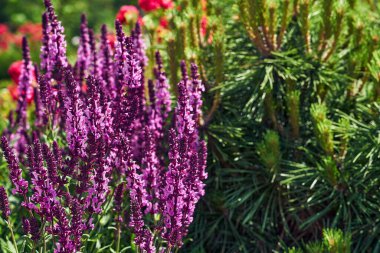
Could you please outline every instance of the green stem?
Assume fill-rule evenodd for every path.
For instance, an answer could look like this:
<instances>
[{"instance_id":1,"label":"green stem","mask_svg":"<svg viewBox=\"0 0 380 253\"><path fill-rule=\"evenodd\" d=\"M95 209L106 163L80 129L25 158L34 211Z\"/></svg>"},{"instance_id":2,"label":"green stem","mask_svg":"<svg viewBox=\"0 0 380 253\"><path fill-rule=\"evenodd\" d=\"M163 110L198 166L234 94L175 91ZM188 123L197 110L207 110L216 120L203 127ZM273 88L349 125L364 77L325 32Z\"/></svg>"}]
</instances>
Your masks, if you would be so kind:
<instances>
[{"instance_id":1,"label":"green stem","mask_svg":"<svg viewBox=\"0 0 380 253\"><path fill-rule=\"evenodd\" d=\"M119 253L120 248L120 244L121 234L120 222L118 222L117 225L117 240L116 249L116 253Z\"/></svg>"},{"instance_id":2,"label":"green stem","mask_svg":"<svg viewBox=\"0 0 380 253\"><path fill-rule=\"evenodd\" d=\"M13 229L9 220L5 222L7 223L9 229L10 229L12 241L14 245L16 252L17 253L19 252L17 246L17 245L14 234Z\"/></svg>"}]
</instances>

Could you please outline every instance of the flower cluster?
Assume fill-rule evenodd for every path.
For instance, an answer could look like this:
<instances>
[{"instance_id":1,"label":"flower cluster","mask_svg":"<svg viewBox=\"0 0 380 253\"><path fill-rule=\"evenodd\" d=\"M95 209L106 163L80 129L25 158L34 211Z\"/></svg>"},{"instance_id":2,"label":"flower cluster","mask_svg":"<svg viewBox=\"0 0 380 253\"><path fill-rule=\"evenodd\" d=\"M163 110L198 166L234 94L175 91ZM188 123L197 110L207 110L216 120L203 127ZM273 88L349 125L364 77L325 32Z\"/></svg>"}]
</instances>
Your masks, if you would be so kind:
<instances>
[{"instance_id":1,"label":"flower cluster","mask_svg":"<svg viewBox=\"0 0 380 253\"><path fill-rule=\"evenodd\" d=\"M160 54L155 54L154 80L147 80L144 73L147 60L140 24L137 23L130 36L126 36L119 21L115 21L116 36L115 47L111 49L106 25L102 26L100 40L88 26L86 16L81 16L80 41L75 64L70 66L66 57L66 45L63 28L58 20L50 0L45 0L46 11L42 17L43 30L40 66L32 64L26 39L23 40L23 60L19 77L19 97L15 120L2 138L1 146L10 169L10 178L14 187L13 193L23 199L22 206L27 211L23 221L24 231L37 243L45 238L44 232L53 236L54 252L77 252L81 249L83 232L95 229L97 216L102 213L107 199L114 198L114 214L120 236L122 223L135 234L135 242L141 252L161 252L159 244L165 245L169 251L181 245L192 219L196 203L204 193L205 168L207 155L205 142L201 140L199 130L201 115L203 85L199 78L198 67L191 63L190 75L182 61L182 79L178 86L179 93L176 108L173 113L173 122L169 124L172 108L168 82ZM35 115L33 124L27 119L28 95L30 89L34 90ZM27 174L28 181L22 176L24 168ZM8 140L15 144L16 149L11 148ZM38 83L34 89L32 83L36 78ZM127 217L121 213L127 208ZM2 200L0 208L6 209Z\"/></svg>"}]
</instances>

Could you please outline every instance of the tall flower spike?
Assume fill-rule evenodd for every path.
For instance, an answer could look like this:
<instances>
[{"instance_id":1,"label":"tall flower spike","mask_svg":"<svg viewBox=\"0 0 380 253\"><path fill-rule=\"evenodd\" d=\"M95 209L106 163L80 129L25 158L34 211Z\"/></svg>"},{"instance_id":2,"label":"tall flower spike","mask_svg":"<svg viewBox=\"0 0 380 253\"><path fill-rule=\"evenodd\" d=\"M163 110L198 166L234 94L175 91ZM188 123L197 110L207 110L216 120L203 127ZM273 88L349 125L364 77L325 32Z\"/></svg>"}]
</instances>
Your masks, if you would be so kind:
<instances>
[{"instance_id":1,"label":"tall flower spike","mask_svg":"<svg viewBox=\"0 0 380 253\"><path fill-rule=\"evenodd\" d=\"M135 48L136 54L137 52L137 57L140 63L140 67L142 71L141 81L144 85L145 82L144 77L145 66L147 65L148 59L145 53L146 49L146 46L143 39L142 38L141 26L139 22L136 22L136 25L134 30L133 30L131 35L132 39Z\"/></svg>"},{"instance_id":2,"label":"tall flower spike","mask_svg":"<svg viewBox=\"0 0 380 253\"><path fill-rule=\"evenodd\" d=\"M46 162L48 174L48 177L50 181L50 183L55 185L58 184L59 181L57 169L57 162L54 156L49 148L46 144L43 144L42 147L42 151L44 159Z\"/></svg>"},{"instance_id":3,"label":"tall flower spike","mask_svg":"<svg viewBox=\"0 0 380 253\"><path fill-rule=\"evenodd\" d=\"M101 76L103 80L106 93L109 97L113 97L114 95L113 93L115 88L114 86L113 65L113 60L111 56L111 50L109 44L108 37L107 39L108 34L106 25L102 25L101 30L101 42L99 56L99 62L101 74Z\"/></svg>"},{"instance_id":4,"label":"tall flower spike","mask_svg":"<svg viewBox=\"0 0 380 253\"><path fill-rule=\"evenodd\" d=\"M85 14L81 15L80 36L80 40L77 55L77 60L76 65L78 72L77 74L76 72L78 82L82 84L82 82L86 76L85 75L89 69L90 61L90 45L89 30L87 24L87 19Z\"/></svg>"},{"instance_id":5,"label":"tall flower spike","mask_svg":"<svg viewBox=\"0 0 380 253\"><path fill-rule=\"evenodd\" d=\"M131 207L131 213L129 225L135 235L136 235L135 240L136 245L138 245L140 249L147 253L151 253L155 252L155 248L153 244L153 237L150 231L145 227L144 223L142 210L146 207L151 208L149 207L150 203L147 199L147 194L145 188L144 181L138 173L139 168L136 164L128 171L129 177L128 175L129 184Z\"/></svg>"},{"instance_id":6,"label":"tall flower spike","mask_svg":"<svg viewBox=\"0 0 380 253\"><path fill-rule=\"evenodd\" d=\"M159 197L159 193L160 189L158 188L159 184L158 185L159 179L159 168L160 164L157 155L155 139L151 129L147 125L144 129L144 134L145 138L144 140L143 157L141 162L143 167L143 178L145 181L148 197L150 202L150 209L147 209L146 212L157 213L157 206L156 201Z\"/></svg>"},{"instance_id":7,"label":"tall flower spike","mask_svg":"<svg viewBox=\"0 0 380 253\"><path fill-rule=\"evenodd\" d=\"M44 125L46 122L45 117L46 119L46 114L45 116L43 105L41 100L40 87L37 86L33 88L35 108L35 115L36 119L35 120L35 124L37 127L40 126ZM34 76L37 77L39 76L39 70L37 65L35 63L34 66Z\"/></svg>"},{"instance_id":8,"label":"tall flower spike","mask_svg":"<svg viewBox=\"0 0 380 253\"><path fill-rule=\"evenodd\" d=\"M49 58L49 45L51 44L50 37L50 28L51 30L50 24L48 20L48 13L44 12L42 16L42 44L41 48L40 57L41 62L40 64L41 70L45 73L47 73L50 68L49 63L50 65Z\"/></svg>"},{"instance_id":9,"label":"tall flower spike","mask_svg":"<svg viewBox=\"0 0 380 253\"><path fill-rule=\"evenodd\" d=\"M58 220L55 222L54 233L54 234L58 235L58 242L56 242L56 248L55 253L60 253L75 252L75 247L74 243L71 239L70 236L71 232L69 222L64 208L58 203L52 207L52 212L54 216Z\"/></svg>"},{"instance_id":10,"label":"tall flower spike","mask_svg":"<svg viewBox=\"0 0 380 253\"><path fill-rule=\"evenodd\" d=\"M182 231L183 209L185 204L184 200L186 192L183 180L185 176L187 165L181 160L187 158L183 154L183 150L186 146L186 142L181 144L175 130L171 128L170 132L169 143L169 166L165 176L165 187L161 199L161 205L163 218L162 237L168 241L170 247L176 246L180 246L182 237Z\"/></svg>"},{"instance_id":11,"label":"tall flower spike","mask_svg":"<svg viewBox=\"0 0 380 253\"><path fill-rule=\"evenodd\" d=\"M192 136L194 129L194 122L192 114L192 110L189 99L189 85L186 66L183 60L181 63L181 69L183 78L178 85L178 100L176 109L175 114L175 119L176 129L181 139L185 135L188 137Z\"/></svg>"},{"instance_id":12,"label":"tall flower spike","mask_svg":"<svg viewBox=\"0 0 380 253\"><path fill-rule=\"evenodd\" d=\"M96 43L94 33L92 29L89 29L89 36L90 54L90 62L91 60L90 67L90 73L95 76L99 77L100 76L98 62L98 56L96 50Z\"/></svg>"},{"instance_id":13,"label":"tall flower spike","mask_svg":"<svg viewBox=\"0 0 380 253\"><path fill-rule=\"evenodd\" d=\"M124 79L124 66L126 57L125 54L125 35L122 29L122 27L119 21L115 20L116 39L115 50L115 72L116 80L115 80L117 91L117 95L120 96L122 87L123 87L125 82Z\"/></svg>"},{"instance_id":14,"label":"tall flower spike","mask_svg":"<svg viewBox=\"0 0 380 253\"><path fill-rule=\"evenodd\" d=\"M39 205L39 212L46 220L51 221L52 217L52 209L58 202L56 198L57 197L57 193L48 175L48 172L44 165L42 150L42 146L38 139L35 139L33 147L33 157L29 158L35 160L29 162L34 165L31 169L31 180L33 184L33 194L30 200Z\"/></svg>"},{"instance_id":15,"label":"tall flower spike","mask_svg":"<svg viewBox=\"0 0 380 253\"><path fill-rule=\"evenodd\" d=\"M1 147L4 153L4 155L7 161L10 172L10 179L13 184L15 188L12 192L13 192L13 194L17 193L18 194L23 195L27 194L28 188L28 182L22 178L22 172L19 166L19 163L12 149L9 145L8 141L4 135L1 139Z\"/></svg>"},{"instance_id":16,"label":"tall flower spike","mask_svg":"<svg viewBox=\"0 0 380 253\"><path fill-rule=\"evenodd\" d=\"M10 214L10 211L8 197L4 187L2 186L0 186L0 210L2 214L2 218L7 221Z\"/></svg>"},{"instance_id":17,"label":"tall flower spike","mask_svg":"<svg viewBox=\"0 0 380 253\"><path fill-rule=\"evenodd\" d=\"M26 37L23 37L22 41L23 61L19 82L19 97L16 112L17 113L16 124L20 126L20 128L25 129L27 128L27 117L26 113L27 107L27 99L31 96L32 88L31 84L33 79L33 66L31 61L29 48Z\"/></svg>"},{"instance_id":18,"label":"tall flower spike","mask_svg":"<svg viewBox=\"0 0 380 253\"><path fill-rule=\"evenodd\" d=\"M35 242L37 242L39 240L40 236L40 228L38 220L34 217L32 217L29 219L30 229L31 239Z\"/></svg>"},{"instance_id":19,"label":"tall flower spike","mask_svg":"<svg viewBox=\"0 0 380 253\"><path fill-rule=\"evenodd\" d=\"M125 190L125 183L120 183L116 188L114 194L114 210L116 214L115 222L122 222L122 214L121 216L122 208L123 197Z\"/></svg>"},{"instance_id":20,"label":"tall flower spike","mask_svg":"<svg viewBox=\"0 0 380 253\"><path fill-rule=\"evenodd\" d=\"M163 65L161 56L159 52L157 51L155 57L156 55L156 63L157 65L154 71L155 76L156 80L156 108L160 114L163 122L163 124L168 116L168 114L171 110L171 102L169 90L169 84L165 73L163 69Z\"/></svg>"},{"instance_id":21,"label":"tall flower spike","mask_svg":"<svg viewBox=\"0 0 380 253\"><path fill-rule=\"evenodd\" d=\"M51 28L50 32L49 49L49 63L47 64L49 68L47 69L48 77L52 74L57 74L60 68L66 68L68 65L66 55L66 43L64 33L64 29L61 24L58 20L53 7L50 0L45 0L44 2L46 7L47 17L48 22Z\"/></svg>"},{"instance_id":22,"label":"tall flower spike","mask_svg":"<svg viewBox=\"0 0 380 253\"><path fill-rule=\"evenodd\" d=\"M81 157L85 157L86 142L87 134L87 126L86 119L85 115L86 111L84 107L82 99L80 96L80 89L78 84L74 78L72 71L66 68L65 75L65 80L67 91L67 97L65 102L66 116L66 126L66 137L69 144L70 149L76 155Z\"/></svg>"},{"instance_id":23,"label":"tall flower spike","mask_svg":"<svg viewBox=\"0 0 380 253\"><path fill-rule=\"evenodd\" d=\"M82 207L78 200L74 199L71 206L70 205L70 210L72 215L71 226L70 225L71 234L73 237L73 241L74 247L76 250L75 252L80 250L81 242L82 235L84 230L87 229L86 225L83 221L83 216L84 212Z\"/></svg>"},{"instance_id":24,"label":"tall flower spike","mask_svg":"<svg viewBox=\"0 0 380 253\"><path fill-rule=\"evenodd\" d=\"M202 114L202 109L201 111L202 103L202 93L205 89L204 86L199 78L198 68L196 64L195 63L191 63L191 82L192 82L190 102L193 108L194 120L199 126L201 124Z\"/></svg>"},{"instance_id":25,"label":"tall flower spike","mask_svg":"<svg viewBox=\"0 0 380 253\"><path fill-rule=\"evenodd\" d=\"M30 234L31 228L29 219L24 217L22 220L22 225L25 236L26 235Z\"/></svg>"},{"instance_id":26,"label":"tall flower spike","mask_svg":"<svg viewBox=\"0 0 380 253\"><path fill-rule=\"evenodd\" d=\"M40 97L42 104L43 110L44 110L43 114L45 115L45 118L49 117L52 107L53 100L52 102L53 96L52 92L47 76L45 75L40 75L38 79Z\"/></svg>"}]
</instances>

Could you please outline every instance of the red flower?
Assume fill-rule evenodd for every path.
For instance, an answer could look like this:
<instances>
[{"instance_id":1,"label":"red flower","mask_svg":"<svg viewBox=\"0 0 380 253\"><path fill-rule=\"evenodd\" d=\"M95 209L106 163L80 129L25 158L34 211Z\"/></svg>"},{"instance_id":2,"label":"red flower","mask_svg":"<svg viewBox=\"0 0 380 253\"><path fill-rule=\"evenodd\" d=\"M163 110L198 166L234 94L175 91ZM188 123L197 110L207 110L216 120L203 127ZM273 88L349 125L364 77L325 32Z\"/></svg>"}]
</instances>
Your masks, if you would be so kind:
<instances>
[{"instance_id":1,"label":"red flower","mask_svg":"<svg viewBox=\"0 0 380 253\"><path fill-rule=\"evenodd\" d=\"M139 12L137 8L135 6L129 5L125 5L123 6L122 6L116 16L116 19L121 23L129 24L131 21L136 22L139 16Z\"/></svg>"},{"instance_id":2,"label":"red flower","mask_svg":"<svg viewBox=\"0 0 380 253\"><path fill-rule=\"evenodd\" d=\"M202 36L205 37L207 33L207 27L208 23L207 16L203 15L205 16L202 16L201 22L200 26L201 25L200 29L201 33Z\"/></svg>"},{"instance_id":3,"label":"red flower","mask_svg":"<svg viewBox=\"0 0 380 253\"><path fill-rule=\"evenodd\" d=\"M13 62L8 69L8 73L15 84L18 84L20 75L21 74L21 70L23 62L24 61L15 61L17 62Z\"/></svg>"},{"instance_id":4,"label":"red flower","mask_svg":"<svg viewBox=\"0 0 380 253\"><path fill-rule=\"evenodd\" d=\"M170 9L174 7L174 5L172 1L173 0L160 0L160 2L161 8L166 9Z\"/></svg>"},{"instance_id":5,"label":"red flower","mask_svg":"<svg viewBox=\"0 0 380 253\"><path fill-rule=\"evenodd\" d=\"M167 19L165 18L167 17L161 17L160 22L160 26L162 26L164 28L168 28L169 23Z\"/></svg>"},{"instance_id":6,"label":"red flower","mask_svg":"<svg viewBox=\"0 0 380 253\"><path fill-rule=\"evenodd\" d=\"M145 11L150 12L148 11L153 11L159 9L161 7L160 2L159 0L139 0L138 3L141 8Z\"/></svg>"},{"instance_id":7,"label":"red flower","mask_svg":"<svg viewBox=\"0 0 380 253\"><path fill-rule=\"evenodd\" d=\"M173 7L174 5L172 0L139 0L138 2L140 7L145 11L148 12L156 10L161 8L164 9L169 9Z\"/></svg>"},{"instance_id":8,"label":"red flower","mask_svg":"<svg viewBox=\"0 0 380 253\"><path fill-rule=\"evenodd\" d=\"M8 32L8 26L5 24L1 24L0 22L0 35L4 34Z\"/></svg>"}]
</instances>

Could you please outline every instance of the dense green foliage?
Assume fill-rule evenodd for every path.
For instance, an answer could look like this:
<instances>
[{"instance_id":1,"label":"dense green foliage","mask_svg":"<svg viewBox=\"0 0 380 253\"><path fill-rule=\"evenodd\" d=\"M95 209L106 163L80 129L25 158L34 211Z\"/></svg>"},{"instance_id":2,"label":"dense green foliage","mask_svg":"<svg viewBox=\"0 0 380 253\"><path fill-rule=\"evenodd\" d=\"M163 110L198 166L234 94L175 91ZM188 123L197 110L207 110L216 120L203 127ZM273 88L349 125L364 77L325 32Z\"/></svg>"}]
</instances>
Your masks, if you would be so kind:
<instances>
[{"instance_id":1,"label":"dense green foliage","mask_svg":"<svg viewBox=\"0 0 380 253\"><path fill-rule=\"evenodd\" d=\"M209 163L210 181L205 200L194 225L195 252L260 252L285 251L293 245L298 247L321 239L323 228L339 228L352 235L352 252L377 252L380 246L378 241L380 200L379 195L379 144L378 65L378 19L373 5L356 1L341 3L337 1L272 1L244 0L234 4L222 6L233 10L226 19L225 70L226 81L218 87L222 92L222 103L212 123L207 129L211 154ZM280 44L262 46L266 41L262 27L267 26L267 37L279 38L283 24L285 24L284 37ZM236 20L237 15L244 19Z\"/></svg>"}]
</instances>

